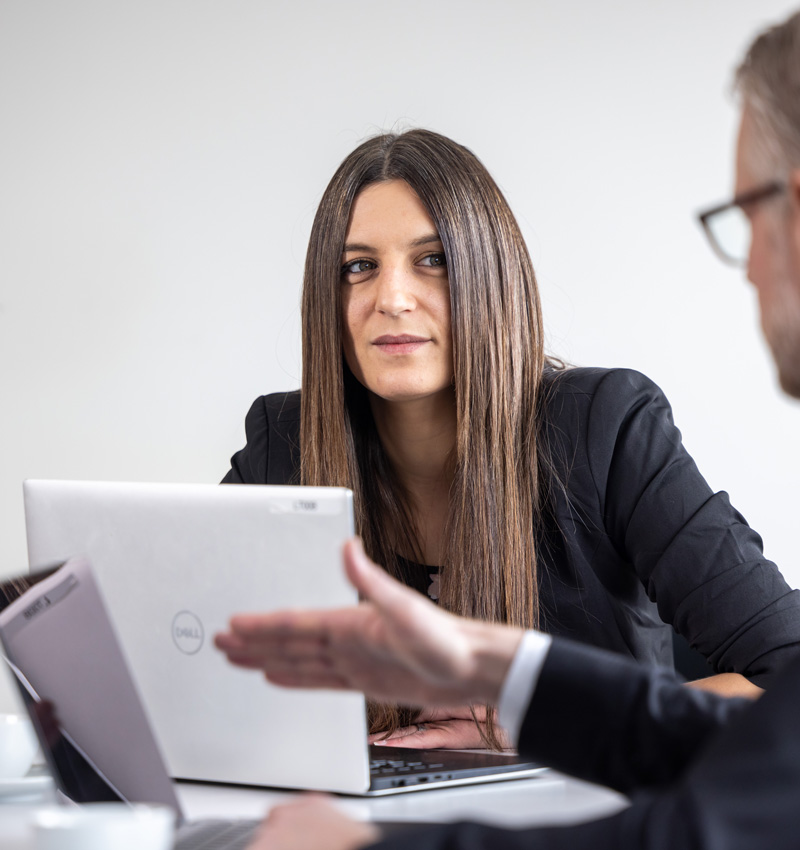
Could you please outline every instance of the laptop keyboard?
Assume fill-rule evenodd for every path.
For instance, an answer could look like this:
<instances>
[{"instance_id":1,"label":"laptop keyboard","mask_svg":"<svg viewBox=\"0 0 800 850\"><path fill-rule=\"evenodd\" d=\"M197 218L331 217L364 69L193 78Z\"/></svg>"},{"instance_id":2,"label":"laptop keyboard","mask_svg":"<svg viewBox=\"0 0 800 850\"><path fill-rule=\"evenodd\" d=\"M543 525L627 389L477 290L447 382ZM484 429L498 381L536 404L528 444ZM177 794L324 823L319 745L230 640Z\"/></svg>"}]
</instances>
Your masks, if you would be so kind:
<instances>
[{"instance_id":1,"label":"laptop keyboard","mask_svg":"<svg viewBox=\"0 0 800 850\"><path fill-rule=\"evenodd\" d=\"M175 850L244 850L250 841L260 821L256 820L213 820L209 819L186 823L180 827L176 835L174 846Z\"/></svg>"},{"instance_id":2,"label":"laptop keyboard","mask_svg":"<svg viewBox=\"0 0 800 850\"><path fill-rule=\"evenodd\" d=\"M370 773L377 776L386 775L428 773L433 770L440 769L445 765L441 763L426 763L416 760L401 758L382 759L372 758L370 761Z\"/></svg>"}]
</instances>

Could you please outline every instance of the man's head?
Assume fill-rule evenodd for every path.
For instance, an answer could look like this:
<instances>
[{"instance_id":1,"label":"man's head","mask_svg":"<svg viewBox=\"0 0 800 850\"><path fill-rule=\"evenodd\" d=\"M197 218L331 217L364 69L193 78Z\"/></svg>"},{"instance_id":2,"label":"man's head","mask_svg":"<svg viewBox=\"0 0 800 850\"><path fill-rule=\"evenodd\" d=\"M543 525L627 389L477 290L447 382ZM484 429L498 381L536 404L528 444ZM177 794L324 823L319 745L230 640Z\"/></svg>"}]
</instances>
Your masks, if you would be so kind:
<instances>
[{"instance_id":1,"label":"man's head","mask_svg":"<svg viewBox=\"0 0 800 850\"><path fill-rule=\"evenodd\" d=\"M782 188L766 194L758 200L739 204L751 223L751 240L747 263L748 277L758 291L763 331L773 353L782 387L789 394L800 398L800 15L799 11L782 24L765 31L752 44L736 74L736 86L742 101L742 116L737 148L736 173L736 197L778 183Z\"/></svg>"}]
</instances>

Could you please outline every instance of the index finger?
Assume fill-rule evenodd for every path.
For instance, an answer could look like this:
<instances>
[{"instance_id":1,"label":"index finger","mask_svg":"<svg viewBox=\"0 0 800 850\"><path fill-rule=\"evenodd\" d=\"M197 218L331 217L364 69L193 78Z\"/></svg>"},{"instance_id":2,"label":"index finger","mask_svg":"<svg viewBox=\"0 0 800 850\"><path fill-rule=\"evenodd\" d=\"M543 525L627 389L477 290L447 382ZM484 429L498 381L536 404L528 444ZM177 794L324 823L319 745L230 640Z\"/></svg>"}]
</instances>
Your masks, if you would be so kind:
<instances>
[{"instance_id":1,"label":"index finger","mask_svg":"<svg viewBox=\"0 0 800 850\"><path fill-rule=\"evenodd\" d=\"M280 638L315 638L326 641L330 632L324 613L311 611L281 611L272 613L244 613L235 615L230 619L229 626L232 633L244 639L257 640L268 640Z\"/></svg>"}]
</instances>

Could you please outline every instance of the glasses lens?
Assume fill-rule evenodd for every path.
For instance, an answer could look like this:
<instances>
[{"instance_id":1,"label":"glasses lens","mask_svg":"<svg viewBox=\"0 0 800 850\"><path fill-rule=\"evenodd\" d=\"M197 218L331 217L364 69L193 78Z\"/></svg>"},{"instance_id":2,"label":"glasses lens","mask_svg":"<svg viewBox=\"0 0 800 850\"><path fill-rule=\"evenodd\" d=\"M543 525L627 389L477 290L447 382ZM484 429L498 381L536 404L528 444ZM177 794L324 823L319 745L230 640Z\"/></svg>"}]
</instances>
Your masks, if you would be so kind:
<instances>
[{"instance_id":1,"label":"glasses lens","mask_svg":"<svg viewBox=\"0 0 800 850\"><path fill-rule=\"evenodd\" d=\"M706 228L714 248L721 258L727 262L739 266L746 265L749 251L750 239L750 227L747 217L738 206L732 206L706 219Z\"/></svg>"}]
</instances>

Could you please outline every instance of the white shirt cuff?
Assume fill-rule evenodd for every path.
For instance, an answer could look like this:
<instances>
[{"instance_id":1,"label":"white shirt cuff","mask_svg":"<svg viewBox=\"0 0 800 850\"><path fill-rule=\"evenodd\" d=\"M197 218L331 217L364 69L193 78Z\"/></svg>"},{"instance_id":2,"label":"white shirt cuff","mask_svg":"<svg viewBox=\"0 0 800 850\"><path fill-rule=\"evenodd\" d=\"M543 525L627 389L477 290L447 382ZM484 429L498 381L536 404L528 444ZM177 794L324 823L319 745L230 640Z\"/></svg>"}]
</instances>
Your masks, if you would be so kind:
<instances>
[{"instance_id":1,"label":"white shirt cuff","mask_svg":"<svg viewBox=\"0 0 800 850\"><path fill-rule=\"evenodd\" d=\"M518 742L519 732L523 719L534 693L540 673L548 653L552 640L550 636L534 630L526 631L511 664L500 693L497 718L500 726L504 729L515 746Z\"/></svg>"}]
</instances>

